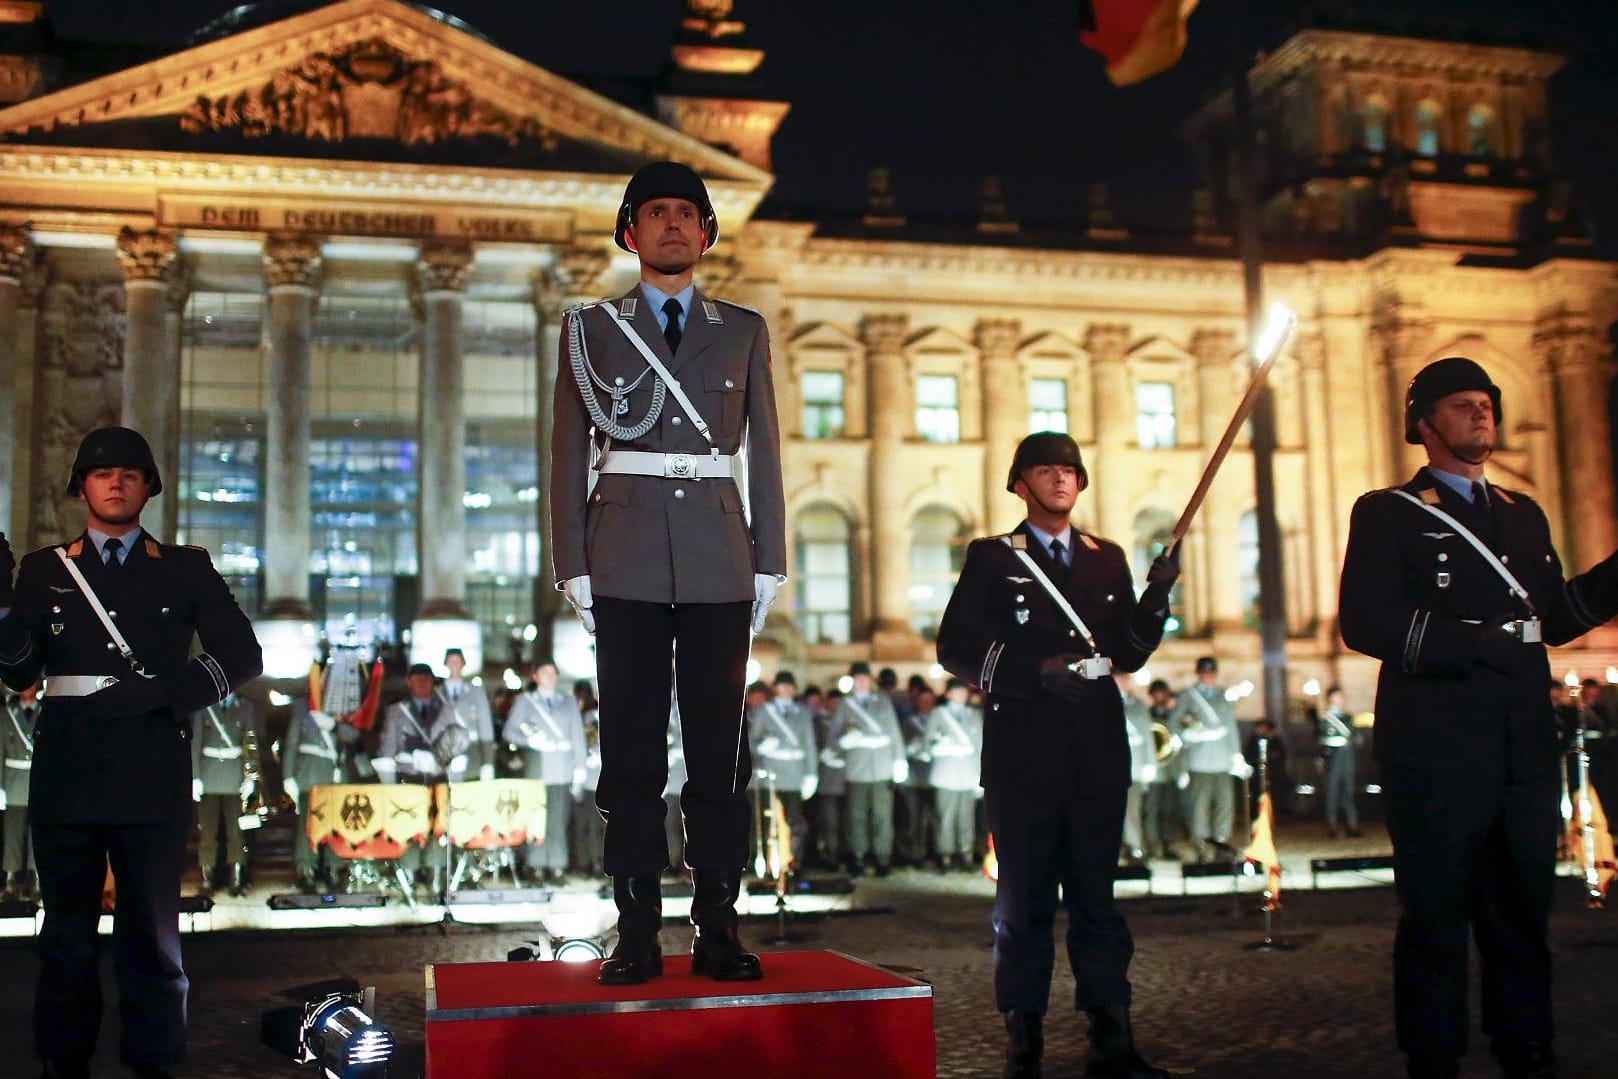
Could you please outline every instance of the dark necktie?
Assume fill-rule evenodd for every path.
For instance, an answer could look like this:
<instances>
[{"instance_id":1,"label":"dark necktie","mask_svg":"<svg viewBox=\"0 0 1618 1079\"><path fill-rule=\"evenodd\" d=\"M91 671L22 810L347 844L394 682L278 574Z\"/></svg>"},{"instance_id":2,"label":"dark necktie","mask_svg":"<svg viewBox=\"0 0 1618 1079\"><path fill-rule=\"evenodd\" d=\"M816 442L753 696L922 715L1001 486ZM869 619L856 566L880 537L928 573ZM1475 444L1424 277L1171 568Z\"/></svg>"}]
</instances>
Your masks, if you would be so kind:
<instances>
[{"instance_id":1,"label":"dark necktie","mask_svg":"<svg viewBox=\"0 0 1618 1079\"><path fill-rule=\"evenodd\" d=\"M1471 499L1474 507L1481 510L1487 510L1491 504L1485 485L1480 481L1474 481L1471 485Z\"/></svg>"},{"instance_id":2,"label":"dark necktie","mask_svg":"<svg viewBox=\"0 0 1618 1079\"><path fill-rule=\"evenodd\" d=\"M107 539L103 547L103 556L105 565L116 568L122 564L120 556L122 545L117 537Z\"/></svg>"},{"instance_id":3,"label":"dark necktie","mask_svg":"<svg viewBox=\"0 0 1618 1079\"><path fill-rule=\"evenodd\" d=\"M1054 562L1061 567L1066 568L1066 549L1060 540L1053 540L1050 546L1050 552Z\"/></svg>"},{"instance_id":4,"label":"dark necktie","mask_svg":"<svg viewBox=\"0 0 1618 1079\"><path fill-rule=\"evenodd\" d=\"M665 339L671 356L676 355L682 336L681 319L683 310L678 300L669 298L663 306L662 310L666 317L664 332Z\"/></svg>"}]
</instances>

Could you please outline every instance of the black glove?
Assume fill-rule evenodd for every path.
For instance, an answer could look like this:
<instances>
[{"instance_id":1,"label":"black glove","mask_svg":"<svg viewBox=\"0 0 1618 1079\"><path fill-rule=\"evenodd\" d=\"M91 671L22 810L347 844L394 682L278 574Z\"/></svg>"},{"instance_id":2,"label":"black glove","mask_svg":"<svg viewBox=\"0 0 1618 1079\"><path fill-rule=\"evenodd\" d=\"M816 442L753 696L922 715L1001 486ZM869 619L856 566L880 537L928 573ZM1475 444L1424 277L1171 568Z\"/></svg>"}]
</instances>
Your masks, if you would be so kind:
<instances>
[{"instance_id":1,"label":"black glove","mask_svg":"<svg viewBox=\"0 0 1618 1079\"><path fill-rule=\"evenodd\" d=\"M1083 681L1070 666L1086 658L1081 654L1074 653L1049 657L1041 661L1038 674L1041 687L1047 693L1073 703L1079 703L1083 698Z\"/></svg>"},{"instance_id":2,"label":"black glove","mask_svg":"<svg viewBox=\"0 0 1618 1079\"><path fill-rule=\"evenodd\" d=\"M8 608L13 604L15 596L13 579L16 567L15 557L4 533L0 531L0 608Z\"/></svg>"},{"instance_id":3,"label":"black glove","mask_svg":"<svg viewBox=\"0 0 1618 1079\"><path fill-rule=\"evenodd\" d=\"M89 697L88 714L94 718L113 718L135 716L168 707L168 698L172 687L168 679L146 679L132 672L119 676L120 682Z\"/></svg>"},{"instance_id":4,"label":"black glove","mask_svg":"<svg viewBox=\"0 0 1618 1079\"><path fill-rule=\"evenodd\" d=\"M1147 573L1147 586L1143 592L1140 601L1149 611L1161 611L1167 608L1171 589L1180 576L1181 569L1178 557L1178 543L1175 543L1154 559Z\"/></svg>"},{"instance_id":5,"label":"black glove","mask_svg":"<svg viewBox=\"0 0 1618 1079\"><path fill-rule=\"evenodd\" d=\"M1479 626L1476 644L1476 663L1512 677L1527 677L1541 672L1545 665L1544 652L1542 645L1525 643L1516 635L1502 628L1503 624L1513 619L1514 615L1500 614L1487 619Z\"/></svg>"}]
</instances>

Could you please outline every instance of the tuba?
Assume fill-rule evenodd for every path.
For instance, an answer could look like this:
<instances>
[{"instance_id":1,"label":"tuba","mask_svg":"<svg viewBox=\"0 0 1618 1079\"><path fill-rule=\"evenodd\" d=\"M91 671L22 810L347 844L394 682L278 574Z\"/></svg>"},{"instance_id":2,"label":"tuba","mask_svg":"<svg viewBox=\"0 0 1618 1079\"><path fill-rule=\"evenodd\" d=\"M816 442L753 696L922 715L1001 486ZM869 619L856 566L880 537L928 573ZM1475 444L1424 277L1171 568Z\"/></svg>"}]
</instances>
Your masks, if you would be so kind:
<instances>
[{"instance_id":1,"label":"tuba","mask_svg":"<svg viewBox=\"0 0 1618 1079\"><path fill-rule=\"evenodd\" d=\"M1158 720L1154 720L1151 725L1151 732L1156 760L1161 764L1166 762L1172 758L1180 751L1182 744L1180 737L1171 732L1167 724Z\"/></svg>"}]
</instances>

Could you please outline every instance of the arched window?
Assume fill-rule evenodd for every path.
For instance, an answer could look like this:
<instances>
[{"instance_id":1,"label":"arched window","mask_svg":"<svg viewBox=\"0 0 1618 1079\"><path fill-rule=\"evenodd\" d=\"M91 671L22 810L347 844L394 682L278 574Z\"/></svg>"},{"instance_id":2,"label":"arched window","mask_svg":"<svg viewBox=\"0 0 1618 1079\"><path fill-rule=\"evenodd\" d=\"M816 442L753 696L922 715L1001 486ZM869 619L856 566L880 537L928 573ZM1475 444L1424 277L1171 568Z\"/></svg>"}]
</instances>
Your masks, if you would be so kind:
<instances>
[{"instance_id":1,"label":"arched window","mask_svg":"<svg viewBox=\"0 0 1618 1079\"><path fill-rule=\"evenodd\" d=\"M1146 573L1153 560L1173 542L1172 531L1177 519L1170 511L1159 508L1149 508L1136 515L1132 532L1133 540L1130 552L1132 573L1137 592L1143 590L1146 584ZM1183 582L1176 582L1171 591L1171 616L1165 624L1165 637L1173 636L1181 630L1184 612L1183 603ZM1182 548L1181 558L1184 563L1184 553Z\"/></svg>"},{"instance_id":2,"label":"arched window","mask_svg":"<svg viewBox=\"0 0 1618 1079\"><path fill-rule=\"evenodd\" d=\"M850 642L852 627L851 525L842 512L829 504L815 503L801 510L796 520L795 565L795 621L805 640L812 644L841 644Z\"/></svg>"},{"instance_id":3,"label":"arched window","mask_svg":"<svg viewBox=\"0 0 1618 1079\"><path fill-rule=\"evenodd\" d=\"M935 505L922 508L913 519L911 527L910 580L909 591L911 628L928 640L935 639L938 626L964 561L966 526L957 514L949 508Z\"/></svg>"},{"instance_id":4,"label":"arched window","mask_svg":"<svg viewBox=\"0 0 1618 1079\"><path fill-rule=\"evenodd\" d=\"M1468 112L1467 124L1468 153L1475 157L1489 157L1496 153L1494 132L1495 126L1493 109L1481 103L1472 105Z\"/></svg>"},{"instance_id":5,"label":"arched window","mask_svg":"<svg viewBox=\"0 0 1618 1079\"><path fill-rule=\"evenodd\" d=\"M1387 129L1387 108L1385 102L1379 97L1373 97L1366 102L1362 114L1362 139L1365 149L1373 153L1381 153L1386 151L1388 146Z\"/></svg>"},{"instance_id":6,"label":"arched window","mask_svg":"<svg viewBox=\"0 0 1618 1079\"><path fill-rule=\"evenodd\" d=\"M1415 151L1417 155L1425 157L1435 157L1441 152L1440 126L1442 111L1437 102L1430 100L1425 100L1417 105L1415 112Z\"/></svg>"},{"instance_id":7,"label":"arched window","mask_svg":"<svg viewBox=\"0 0 1618 1079\"><path fill-rule=\"evenodd\" d=\"M1250 628L1258 628L1260 612L1259 538L1256 511L1250 510L1242 514L1238 522L1237 535L1236 569L1238 581L1238 595L1243 623Z\"/></svg>"}]
</instances>

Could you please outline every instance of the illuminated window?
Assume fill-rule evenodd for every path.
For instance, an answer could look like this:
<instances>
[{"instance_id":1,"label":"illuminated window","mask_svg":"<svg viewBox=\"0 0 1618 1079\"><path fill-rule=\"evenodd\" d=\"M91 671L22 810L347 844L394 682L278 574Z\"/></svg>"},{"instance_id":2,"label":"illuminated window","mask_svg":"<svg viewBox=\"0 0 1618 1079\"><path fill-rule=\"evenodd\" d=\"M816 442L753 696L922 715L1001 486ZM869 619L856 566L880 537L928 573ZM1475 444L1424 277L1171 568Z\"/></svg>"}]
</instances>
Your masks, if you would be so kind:
<instances>
[{"instance_id":1,"label":"illuminated window","mask_svg":"<svg viewBox=\"0 0 1618 1079\"><path fill-rule=\"evenodd\" d=\"M1067 385L1064 380L1053 378L1037 378L1029 380L1029 433L1044 431L1067 432L1069 428L1068 421Z\"/></svg>"},{"instance_id":2,"label":"illuminated window","mask_svg":"<svg viewBox=\"0 0 1618 1079\"><path fill-rule=\"evenodd\" d=\"M1372 100L1365 105L1362 115L1363 142L1365 149L1373 153L1381 153L1387 151L1387 110L1380 100Z\"/></svg>"},{"instance_id":3,"label":"illuminated window","mask_svg":"<svg viewBox=\"0 0 1618 1079\"><path fill-rule=\"evenodd\" d=\"M916 426L919 437L924 441L936 443L955 443L960 441L960 420L958 378L951 375L919 375L916 382Z\"/></svg>"},{"instance_id":4,"label":"illuminated window","mask_svg":"<svg viewBox=\"0 0 1618 1079\"><path fill-rule=\"evenodd\" d=\"M935 639L938 626L964 561L966 528L958 515L947 507L929 506L920 510L912 520L909 591L911 628L928 640Z\"/></svg>"},{"instance_id":5,"label":"illuminated window","mask_svg":"<svg viewBox=\"0 0 1618 1079\"><path fill-rule=\"evenodd\" d=\"M833 506L817 503L803 509L796 518L794 620L807 643L843 644L851 641L852 621L852 579L850 549L851 527L845 516Z\"/></svg>"},{"instance_id":6,"label":"illuminated window","mask_svg":"<svg viewBox=\"0 0 1618 1079\"><path fill-rule=\"evenodd\" d=\"M1176 446L1175 399L1174 384L1166 382L1141 382L1136 385L1136 431L1138 446L1149 449L1172 448Z\"/></svg>"},{"instance_id":7,"label":"illuminated window","mask_svg":"<svg viewBox=\"0 0 1618 1079\"><path fill-rule=\"evenodd\" d=\"M1135 518L1131 551L1131 569L1137 594L1145 589L1147 572L1153 560L1163 553L1173 541L1173 529L1176 522L1175 516L1167 510L1152 508L1140 512ZM1171 615L1165 624L1164 637L1175 636L1183 630L1183 579L1173 585L1170 592ZM1182 545L1181 556L1182 564L1186 561Z\"/></svg>"},{"instance_id":8,"label":"illuminated window","mask_svg":"<svg viewBox=\"0 0 1618 1079\"><path fill-rule=\"evenodd\" d=\"M1467 120L1468 151L1471 156L1480 157L1492 156L1496 152L1494 144L1494 119L1492 111L1486 105L1478 104L1469 109Z\"/></svg>"},{"instance_id":9,"label":"illuminated window","mask_svg":"<svg viewBox=\"0 0 1618 1079\"><path fill-rule=\"evenodd\" d=\"M1438 155L1441 149L1440 131L1439 130L1441 111L1438 105L1431 101L1424 101L1417 106L1415 113L1415 124L1416 128L1415 151L1419 156L1434 157Z\"/></svg>"},{"instance_id":10,"label":"illuminated window","mask_svg":"<svg viewBox=\"0 0 1618 1079\"><path fill-rule=\"evenodd\" d=\"M802 421L803 437L810 439L834 439L843 437L845 429L844 376L841 372L821 371L805 371L800 378L802 401Z\"/></svg>"}]
</instances>

